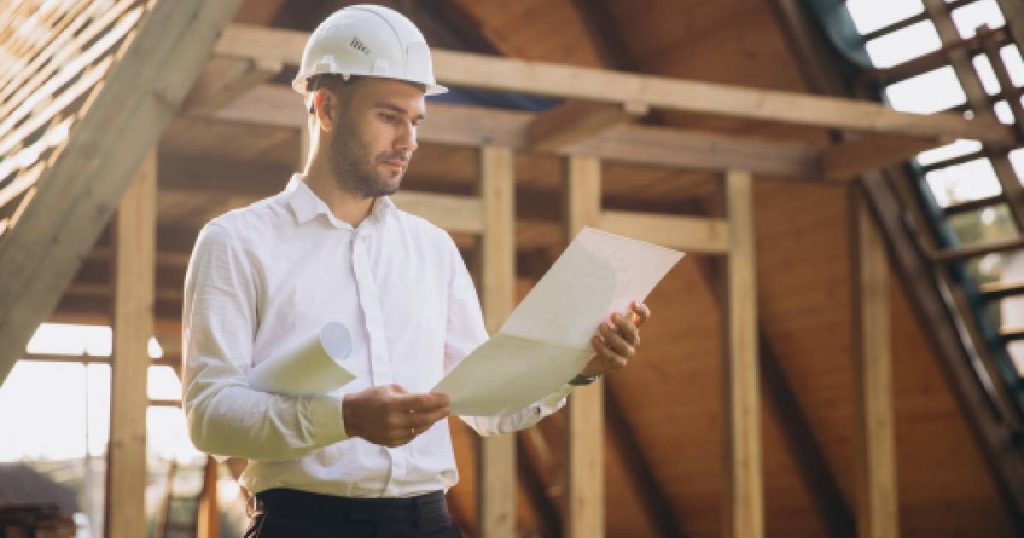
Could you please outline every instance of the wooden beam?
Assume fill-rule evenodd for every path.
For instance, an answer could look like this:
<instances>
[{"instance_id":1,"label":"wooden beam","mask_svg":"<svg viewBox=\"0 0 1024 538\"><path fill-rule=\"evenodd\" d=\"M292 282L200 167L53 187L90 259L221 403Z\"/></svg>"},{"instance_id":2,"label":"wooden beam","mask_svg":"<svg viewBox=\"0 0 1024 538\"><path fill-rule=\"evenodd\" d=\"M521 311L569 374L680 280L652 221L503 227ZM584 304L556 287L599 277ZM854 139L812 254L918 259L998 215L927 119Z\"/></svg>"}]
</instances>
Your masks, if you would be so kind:
<instances>
[{"instance_id":1,"label":"wooden beam","mask_svg":"<svg viewBox=\"0 0 1024 538\"><path fill-rule=\"evenodd\" d=\"M757 175L787 178L819 179L818 151L803 143L779 142L704 132L626 124L608 129L589 138L553 151L560 155L589 155L612 161L713 171L731 168L746 169ZM428 105L428 117L417 132L419 140L425 142L473 147L489 144L505 146L518 150L531 150L527 135L528 127L537 115L526 112L492 110L479 107L433 103ZM207 117L217 120L294 128L305 128L305 115L297 95L289 89L281 86L263 85Z\"/></svg>"},{"instance_id":2,"label":"wooden beam","mask_svg":"<svg viewBox=\"0 0 1024 538\"><path fill-rule=\"evenodd\" d=\"M617 211L603 211L598 219L596 226L607 231L681 250L713 254L726 254L730 247L729 225L724 219Z\"/></svg>"},{"instance_id":3,"label":"wooden beam","mask_svg":"<svg viewBox=\"0 0 1024 538\"><path fill-rule=\"evenodd\" d=\"M727 287L728 304L727 315L724 402L726 421L726 485L725 536L736 538L760 538L764 536L764 513L760 407L757 347L755 262L752 177L748 172L732 170L726 173L726 203L730 234Z\"/></svg>"},{"instance_id":4,"label":"wooden beam","mask_svg":"<svg viewBox=\"0 0 1024 538\"><path fill-rule=\"evenodd\" d=\"M152 151L143 163L120 203L116 217L114 319L111 376L110 435L108 453L107 495L105 525L111 538L144 536L146 529L144 503L146 480L146 422L148 357L147 344L153 332L152 312L156 221L156 157Z\"/></svg>"},{"instance_id":5,"label":"wooden beam","mask_svg":"<svg viewBox=\"0 0 1024 538\"><path fill-rule=\"evenodd\" d=\"M486 146L481 149L481 195L484 219L482 243L482 290L485 321L491 334L496 332L514 308L516 295L515 242L514 153L508 148ZM488 538L510 538L515 536L516 512L515 507L516 485L515 479L516 467L515 436L511 434L483 437L479 445L477 518L481 536Z\"/></svg>"},{"instance_id":6,"label":"wooden beam","mask_svg":"<svg viewBox=\"0 0 1024 538\"><path fill-rule=\"evenodd\" d=\"M604 537L605 531L605 484L603 380L599 379L589 386L576 388L569 397L568 416L569 422L567 448L568 487L567 504L567 537L572 538ZM585 226L599 223L601 207L601 163L597 158L586 156L573 156L569 158L565 189L567 193L566 230L570 240Z\"/></svg>"},{"instance_id":7,"label":"wooden beam","mask_svg":"<svg viewBox=\"0 0 1024 538\"><path fill-rule=\"evenodd\" d=\"M854 279L851 291L855 373L855 390L854 407L857 427L858 465L857 527L860 538L897 538L899 533L894 403L892 371L891 338L888 269L883 239L861 197L859 187L852 190L851 219L853 224L851 249L854 253L853 271Z\"/></svg>"},{"instance_id":8,"label":"wooden beam","mask_svg":"<svg viewBox=\"0 0 1024 538\"><path fill-rule=\"evenodd\" d=\"M919 153L928 149L940 146L948 142L932 138L897 136L873 135L831 146L822 152L822 172L824 180L837 181L846 181L853 180L866 172L880 169L902 163L911 159Z\"/></svg>"},{"instance_id":9,"label":"wooden beam","mask_svg":"<svg viewBox=\"0 0 1024 538\"><path fill-rule=\"evenodd\" d=\"M156 145L160 135L202 67L221 28L229 21L240 1L162 0L154 2L106 75L102 89L94 94L59 156L38 182L32 203L27 206L17 225L5 233L0 246L0 339L0 382L5 378L37 326L49 316L78 265L107 221L145 156Z\"/></svg>"},{"instance_id":10,"label":"wooden beam","mask_svg":"<svg viewBox=\"0 0 1024 538\"><path fill-rule=\"evenodd\" d=\"M598 69L542 63L440 50L433 50L434 70L439 82L455 86L618 103L643 103L648 107L727 117L770 121L803 126L924 136L939 136L976 139L997 143L1007 143L1012 139L1010 131L996 121L970 120L951 114L919 115L898 112L880 104L687 80L619 73ZM293 65L298 65L307 34L303 32L264 29L232 24L223 34L216 46L217 55L241 57L260 57Z\"/></svg>"},{"instance_id":11,"label":"wooden beam","mask_svg":"<svg viewBox=\"0 0 1024 538\"><path fill-rule=\"evenodd\" d=\"M258 58L232 58L214 57L208 62L199 78L193 86L182 107L184 112L190 114L208 113L221 107L248 91L260 85L279 73L284 66L280 62L268 61Z\"/></svg>"},{"instance_id":12,"label":"wooden beam","mask_svg":"<svg viewBox=\"0 0 1024 538\"><path fill-rule=\"evenodd\" d=\"M451 195L445 195L411 191L402 191L392 195L392 199L399 208L422 217L440 227L452 232L475 233L485 232L486 226L492 223L484 223L484 218L494 218L487 213L486 201L482 202L474 197Z\"/></svg>"},{"instance_id":13,"label":"wooden beam","mask_svg":"<svg viewBox=\"0 0 1024 538\"><path fill-rule=\"evenodd\" d=\"M527 130L528 143L534 149L544 151L553 151L590 138L601 132L630 121L647 113L647 106L641 105L631 108L616 104L572 100L539 114L531 122Z\"/></svg>"}]
</instances>

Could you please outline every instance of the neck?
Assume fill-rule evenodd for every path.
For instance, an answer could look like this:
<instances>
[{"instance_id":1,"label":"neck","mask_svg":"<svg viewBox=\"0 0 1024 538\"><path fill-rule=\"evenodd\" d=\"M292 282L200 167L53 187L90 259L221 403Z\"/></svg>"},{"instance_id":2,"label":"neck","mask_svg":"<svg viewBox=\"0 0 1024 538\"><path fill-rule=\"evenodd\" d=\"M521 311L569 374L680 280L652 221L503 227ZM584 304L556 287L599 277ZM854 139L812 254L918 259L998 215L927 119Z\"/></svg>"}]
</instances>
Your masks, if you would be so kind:
<instances>
[{"instance_id":1,"label":"neck","mask_svg":"<svg viewBox=\"0 0 1024 538\"><path fill-rule=\"evenodd\" d=\"M356 228L371 212L375 198L371 197L364 197L341 188L333 176L325 158L318 153L308 162L303 174L305 182L314 193L324 201L335 217L348 223Z\"/></svg>"}]
</instances>

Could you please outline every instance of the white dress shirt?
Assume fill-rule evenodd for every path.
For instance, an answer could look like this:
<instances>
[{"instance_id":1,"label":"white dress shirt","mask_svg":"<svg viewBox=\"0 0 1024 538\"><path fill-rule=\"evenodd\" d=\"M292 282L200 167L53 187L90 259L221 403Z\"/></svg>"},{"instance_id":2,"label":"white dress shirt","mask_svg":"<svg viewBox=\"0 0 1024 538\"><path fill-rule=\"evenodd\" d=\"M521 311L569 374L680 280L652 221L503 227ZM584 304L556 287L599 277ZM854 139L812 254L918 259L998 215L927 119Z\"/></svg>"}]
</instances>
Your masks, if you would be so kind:
<instances>
[{"instance_id":1,"label":"white dress shirt","mask_svg":"<svg viewBox=\"0 0 1024 538\"><path fill-rule=\"evenodd\" d=\"M477 295L459 252L448 234L425 220L397 209L388 197L378 197L369 216L355 228L336 218L296 173L282 193L213 219L200 233L187 271L183 313L184 403L191 440L203 452L251 459L241 481L251 493L279 487L353 497L404 497L450 488L458 479L447 420L441 420L406 445L391 449L346 436L341 411L342 395L375 386L396 384L413 393L428 392L447 372L487 338ZM260 392L248 387L246 376L249 368L292 347L331 321L342 322L351 332L352 352L346 363L357 379L325 396L293 397ZM569 387L515 414L501 417L460 417L482 435L521 429L560 409Z\"/></svg>"}]
</instances>

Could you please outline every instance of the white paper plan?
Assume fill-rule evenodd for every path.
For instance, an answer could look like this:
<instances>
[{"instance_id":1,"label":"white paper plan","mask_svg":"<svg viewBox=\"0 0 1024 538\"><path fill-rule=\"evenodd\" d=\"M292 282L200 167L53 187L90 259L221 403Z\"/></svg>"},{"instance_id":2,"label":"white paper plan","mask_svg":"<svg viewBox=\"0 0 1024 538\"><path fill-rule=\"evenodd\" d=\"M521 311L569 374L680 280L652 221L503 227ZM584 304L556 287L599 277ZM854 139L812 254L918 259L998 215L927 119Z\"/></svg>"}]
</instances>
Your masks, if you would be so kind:
<instances>
[{"instance_id":1,"label":"white paper plan","mask_svg":"<svg viewBox=\"0 0 1024 538\"><path fill-rule=\"evenodd\" d=\"M599 325L613 312L627 312L631 301L643 301L654 287L683 256L681 252L591 228L585 227L510 316L498 332L464 359L433 390L451 396L451 409L454 414L476 416L493 416L517 411L560 389L581 370L593 353L589 340Z\"/></svg>"},{"instance_id":2,"label":"white paper plan","mask_svg":"<svg viewBox=\"0 0 1024 538\"><path fill-rule=\"evenodd\" d=\"M352 381L356 377L340 363L351 354L351 337L346 327L339 322L331 322L324 325L319 331L304 339L297 345L286 353L262 361L249 371L248 380L251 387L261 391L296 396L323 395Z\"/></svg>"}]
</instances>

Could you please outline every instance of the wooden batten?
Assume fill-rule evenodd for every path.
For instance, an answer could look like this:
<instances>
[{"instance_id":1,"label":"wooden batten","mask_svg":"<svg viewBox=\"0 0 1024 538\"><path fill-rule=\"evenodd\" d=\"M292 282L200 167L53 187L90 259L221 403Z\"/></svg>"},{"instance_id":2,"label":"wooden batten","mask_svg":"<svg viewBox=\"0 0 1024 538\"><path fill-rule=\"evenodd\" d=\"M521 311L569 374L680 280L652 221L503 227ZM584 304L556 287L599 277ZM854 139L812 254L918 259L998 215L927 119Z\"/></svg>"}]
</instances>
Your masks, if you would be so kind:
<instances>
[{"instance_id":1,"label":"wooden batten","mask_svg":"<svg viewBox=\"0 0 1024 538\"><path fill-rule=\"evenodd\" d=\"M765 534L757 329L752 176L749 172L732 170L726 173L726 203L730 234L727 287L728 305L727 315L724 402L725 417L726 485L725 536L732 538L761 538Z\"/></svg>"},{"instance_id":2,"label":"wooden batten","mask_svg":"<svg viewBox=\"0 0 1024 538\"><path fill-rule=\"evenodd\" d=\"M106 520L107 536L111 538L144 536L146 531L144 502L146 479L146 427L148 355L147 344L153 332L152 312L155 262L156 208L156 155L152 152L146 158L122 199L116 215L115 254L115 298L111 379L111 414L106 503Z\"/></svg>"},{"instance_id":3,"label":"wooden batten","mask_svg":"<svg viewBox=\"0 0 1024 538\"><path fill-rule=\"evenodd\" d=\"M899 536L895 444L895 429L888 271L884 240L865 204L860 201L860 189L853 189L855 196L852 204L853 242L851 249L854 254L852 308L855 372L855 405L858 457L857 509L856 514L858 534L861 538L894 538Z\"/></svg>"},{"instance_id":4,"label":"wooden batten","mask_svg":"<svg viewBox=\"0 0 1024 538\"><path fill-rule=\"evenodd\" d=\"M583 538L602 537L605 533L604 403L603 392L603 381L599 379L589 386L576 388L569 397L568 408L568 454L566 460L568 469L567 528L569 538ZM569 158L568 173L566 180L567 206L567 232L570 240L585 226L595 226L600 222L601 202L601 163L597 158L586 156L574 156Z\"/></svg>"},{"instance_id":5,"label":"wooden batten","mask_svg":"<svg viewBox=\"0 0 1024 538\"><path fill-rule=\"evenodd\" d=\"M495 333L515 307L516 287L515 246L515 197L514 154L509 148L486 146L481 149L481 184L480 193L483 217L481 286L485 321L490 332ZM483 437L479 442L477 519L481 536L488 538L511 538L515 536L516 454L515 436L510 434Z\"/></svg>"}]
</instances>

